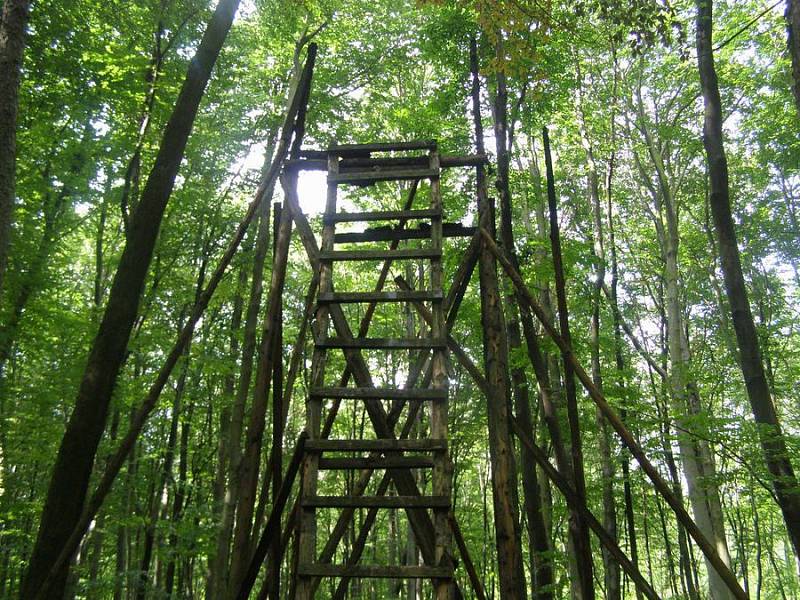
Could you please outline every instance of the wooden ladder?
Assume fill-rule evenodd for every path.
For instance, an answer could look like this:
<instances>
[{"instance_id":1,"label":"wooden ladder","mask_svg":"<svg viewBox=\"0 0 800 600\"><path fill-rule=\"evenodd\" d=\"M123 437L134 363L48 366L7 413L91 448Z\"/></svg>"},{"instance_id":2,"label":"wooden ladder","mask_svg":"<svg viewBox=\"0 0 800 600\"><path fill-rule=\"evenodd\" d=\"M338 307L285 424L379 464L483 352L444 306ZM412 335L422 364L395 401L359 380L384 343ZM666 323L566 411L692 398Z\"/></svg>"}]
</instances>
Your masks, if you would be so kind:
<instances>
[{"instance_id":1,"label":"wooden ladder","mask_svg":"<svg viewBox=\"0 0 800 600\"><path fill-rule=\"evenodd\" d=\"M453 562L449 555L450 531L448 517L451 506L451 472L448 454L448 390L442 260L443 223L440 184L440 157L435 141L333 146L327 150L328 183L319 260L319 291L316 318L316 338L312 362L311 387L306 406L307 429L301 493L296 599L312 599L322 577L388 579L431 579L437 600L451 599L454 589ZM317 555L317 512L332 507L352 515L357 508L371 508L373 521L376 509L405 509L425 564L419 565L360 565L360 556L350 556L344 564L331 563L339 537L328 541L321 556ZM429 289L362 292L334 291L333 266L337 261L418 260L430 260ZM370 338L352 335L341 305L348 303L410 303L428 302L432 317L427 337ZM349 213L337 211L337 190L340 185L368 185L374 182L402 180L419 181L430 180L430 207L412 211L409 201L403 210ZM426 353L427 377L411 388L375 388L361 350L375 350L411 349ZM324 401L339 403L344 400L363 402L377 439L326 439L321 426ZM364 483L358 491L365 491L372 469L386 471L375 495L354 494L338 496L317 495L320 470L359 470ZM405 404L417 411L422 403L430 404L429 438L408 440L409 427L394 432ZM357 387L326 385L326 355L334 348L345 352L347 368ZM397 222L399 226L358 233L336 233L337 223L374 222ZM335 250L334 245L341 242L369 242L383 239L393 241L389 250ZM411 469L431 469L431 495L421 495ZM425 248L397 249L400 239L428 239L429 243ZM372 158L373 153L417 152L416 156ZM404 230L407 221L422 222L420 228ZM398 495L387 495L390 481ZM337 335L327 333L332 323ZM383 402L391 401L388 413ZM345 373L338 383L348 381Z\"/></svg>"}]
</instances>

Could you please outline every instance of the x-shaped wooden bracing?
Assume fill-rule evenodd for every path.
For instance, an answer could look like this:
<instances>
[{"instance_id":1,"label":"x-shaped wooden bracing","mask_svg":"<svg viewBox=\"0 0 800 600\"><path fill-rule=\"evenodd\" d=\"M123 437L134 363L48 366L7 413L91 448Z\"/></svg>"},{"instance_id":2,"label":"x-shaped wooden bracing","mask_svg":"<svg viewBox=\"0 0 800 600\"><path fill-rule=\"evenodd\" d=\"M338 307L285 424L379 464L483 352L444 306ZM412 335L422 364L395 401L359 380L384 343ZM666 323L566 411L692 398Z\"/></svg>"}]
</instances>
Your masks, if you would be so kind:
<instances>
[{"instance_id":1,"label":"x-shaped wooden bracing","mask_svg":"<svg viewBox=\"0 0 800 600\"><path fill-rule=\"evenodd\" d=\"M433 522L425 509L406 508L408 518L424 560L428 565L435 565L434 553ZM295 189L286 189L286 196L288 205L312 267L316 271L319 267L319 248L315 237L305 216L300 209ZM365 400L365 408L378 438L397 439L393 428L400 416L399 410L392 410L388 414L379 400ZM460 288L465 288L472 271L467 265L474 267L479 242L476 235L459 271L462 278L455 281L448 295L447 309L458 306L465 290L459 288L458 282L463 281ZM366 362L359 349L345 349L344 353L349 370L359 387L374 387ZM388 481L392 481L400 494L411 496L421 495L410 469L392 469L383 477ZM341 307L332 303L328 308L330 318L339 337L346 340L355 339ZM354 509L346 509L341 515L334 532L340 539L354 513ZM319 562L330 561L338 541L331 536ZM364 470L359 482L364 481L364 490L371 475L371 470ZM412 403L410 418L404 430L406 436L413 418L416 403ZM447 318L448 333L455 318ZM447 554L444 560L452 561Z\"/></svg>"}]
</instances>

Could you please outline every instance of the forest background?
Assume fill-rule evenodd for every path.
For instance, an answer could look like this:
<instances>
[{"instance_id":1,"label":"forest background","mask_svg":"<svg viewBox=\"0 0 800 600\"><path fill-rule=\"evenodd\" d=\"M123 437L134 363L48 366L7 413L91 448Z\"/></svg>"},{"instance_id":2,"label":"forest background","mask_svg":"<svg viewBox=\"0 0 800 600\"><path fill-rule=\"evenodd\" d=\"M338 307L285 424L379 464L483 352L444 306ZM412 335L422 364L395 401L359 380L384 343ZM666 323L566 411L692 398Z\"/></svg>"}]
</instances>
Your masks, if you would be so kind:
<instances>
[{"instance_id":1,"label":"forest background","mask_svg":"<svg viewBox=\"0 0 800 600\"><path fill-rule=\"evenodd\" d=\"M714 3L713 44L735 231L757 338L743 346L717 230L713 163L707 162L709 87L698 74L697 14L711 3L519 0L470 2L229 0L156 0L125 2L4 0L0 34L0 324L0 597L35 597L34 582L49 572L48 526L68 532L96 485L200 299L209 301L147 421L59 583L68 598L225 598L273 503L269 465L274 420L265 415L256 465L261 493L252 497L244 550L233 542L238 530L242 460L247 459L254 381L272 266L273 197L270 189L212 298L203 295L279 145L279 133L311 42L318 46L304 147L322 149L333 143L436 139L444 153L475 153L469 40L477 39L486 145L495 164L489 179L510 212L511 244L524 279L545 306L556 306L542 127L549 127L574 352L751 597L788 600L800 595L796 481L787 470L800 452L800 88L800 46L786 24L800 28L798 3L729 0ZM587 398L578 392L587 503L661 596L722 600L731 594ZM486 398L469 373L456 367L450 378L455 514L488 594L509 598L492 499L494 478ZM518 595L587 599L565 501L516 440L519 545L526 579ZM300 241L294 238L283 296L283 369L289 373L293 354L310 365L311 336L294 348L306 320L311 268ZM506 281L511 382L530 390L531 433L557 464L559 452L519 330L511 285ZM413 536L397 511L386 513L364 550L372 562L420 561ZM632 583L593 539L590 588L610 600L638 595ZM452 334L472 359L482 366L480 289L474 277ZM448 220L475 224L477 191L470 176L446 175L444 205ZM285 463L303 426L308 371L302 367L283 395L289 408L283 436ZM764 423L742 370L754 348L781 431ZM560 427L568 431L565 380L557 346L541 340ZM350 588L351 597L416 597L428 592L424 584L363 582ZM318 232L325 175L302 174L299 183L301 206ZM349 207L376 206L402 190L379 187L348 195ZM406 355L397 351L375 377L398 384L407 372ZM365 415L353 406L337 425L341 434L364 432ZM769 469L770 443L780 438L784 472ZM70 442L84 448L83 474L70 471ZM97 435L73 429L77 404ZM426 274L412 268L396 272L419 286ZM411 310L399 317L412 333L422 326ZM120 274L139 269L140 283L124 288ZM452 242L451 272L469 241ZM113 307L128 315L127 327L108 320ZM293 569L289 552L281 567L287 582ZM352 268L345 276L357 283L366 274ZM97 346L112 328L120 338ZM86 399L108 397L101 411ZM542 564L553 570L544 586Z\"/></svg>"}]
</instances>

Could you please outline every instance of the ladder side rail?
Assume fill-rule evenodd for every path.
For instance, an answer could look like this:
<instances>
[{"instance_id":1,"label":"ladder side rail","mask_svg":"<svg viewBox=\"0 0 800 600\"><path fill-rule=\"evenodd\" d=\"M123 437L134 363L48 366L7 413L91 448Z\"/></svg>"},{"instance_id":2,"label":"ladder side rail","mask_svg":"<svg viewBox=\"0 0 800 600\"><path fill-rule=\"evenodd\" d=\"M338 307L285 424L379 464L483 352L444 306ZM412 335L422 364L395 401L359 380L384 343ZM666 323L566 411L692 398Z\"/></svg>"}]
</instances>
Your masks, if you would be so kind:
<instances>
[{"instance_id":1,"label":"ladder side rail","mask_svg":"<svg viewBox=\"0 0 800 600\"><path fill-rule=\"evenodd\" d=\"M301 505L299 548L299 563L304 564L312 563L316 557L316 508ZM317 492L319 453L306 453L303 465L303 480L301 497L315 496ZM322 398L309 396L306 403L306 429L309 439L319 439L321 431ZM327 355L326 347L315 344L312 362L312 387L322 387L325 383L325 366ZM337 201L337 184L329 177L338 173L338 158L329 154L328 161L329 179L327 189L325 215L335 214ZM331 293L333 289L332 279L333 269L331 261L319 260L319 293ZM329 306L319 304L316 315L316 339L324 340L327 336L330 313ZM306 576L298 575L297 600L311 600L314 594L313 580ZM322 232L321 251L330 251L334 245L335 224L326 220Z\"/></svg>"}]
</instances>

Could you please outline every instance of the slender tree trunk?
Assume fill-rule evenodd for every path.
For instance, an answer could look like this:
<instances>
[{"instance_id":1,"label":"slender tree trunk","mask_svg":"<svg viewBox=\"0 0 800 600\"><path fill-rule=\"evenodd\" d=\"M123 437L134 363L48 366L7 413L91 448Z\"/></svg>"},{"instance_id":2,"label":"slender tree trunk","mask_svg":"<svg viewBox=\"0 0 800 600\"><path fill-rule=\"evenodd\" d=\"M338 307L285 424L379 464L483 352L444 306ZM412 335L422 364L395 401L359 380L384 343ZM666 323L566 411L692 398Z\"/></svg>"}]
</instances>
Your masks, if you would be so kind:
<instances>
[{"instance_id":1,"label":"slender tree trunk","mask_svg":"<svg viewBox=\"0 0 800 600\"><path fill-rule=\"evenodd\" d=\"M555 186L548 130L543 128L543 139L546 167L550 230L550 236L554 268L560 332L567 345L571 346L571 340L559 227L556 200ZM580 422L575 382L574 369L566 354L562 352L562 359L564 371L564 386L571 441L570 445L574 485L577 496L586 504L586 495ZM576 529L573 537L580 583L581 600L594 600L593 566L588 527L580 515L573 515L569 524Z\"/></svg>"},{"instance_id":2,"label":"slender tree trunk","mask_svg":"<svg viewBox=\"0 0 800 600\"><path fill-rule=\"evenodd\" d=\"M220 0L199 46L189 66L183 86L165 130L162 143L132 222L131 231L115 275L105 313L91 349L74 408L55 461L36 541L23 585L22 599L34 598L40 590L40 585L80 518L98 445L104 429L111 396L122 364L160 226L198 109L213 67L233 21L240 0ZM55 598L63 594L68 568L66 564L44 595Z\"/></svg>"},{"instance_id":3,"label":"slender tree trunk","mask_svg":"<svg viewBox=\"0 0 800 600\"><path fill-rule=\"evenodd\" d=\"M508 351L505 319L503 314L495 258L485 246L480 253L479 266L484 357L486 375L492 395L487 400L490 459L492 470L492 485L498 569L501 600L512 600L525 597L525 590L521 550L519 543L520 537L515 457L510 428L511 387L508 372ZM477 167L478 183L479 221L485 227L494 230L494 212L487 194L485 175L482 167ZM473 106L477 151L483 153L483 132L480 110L479 82L477 72L473 72Z\"/></svg>"},{"instance_id":4,"label":"slender tree trunk","mask_svg":"<svg viewBox=\"0 0 800 600\"><path fill-rule=\"evenodd\" d=\"M799 119L800 117L800 0L787 0L785 14L787 29L788 47L791 60L793 81L792 86ZM711 14L711 5L709 5L708 13ZM711 37L709 34L709 41Z\"/></svg>"},{"instance_id":5,"label":"slender tree trunk","mask_svg":"<svg viewBox=\"0 0 800 600\"><path fill-rule=\"evenodd\" d=\"M169 554L164 581L164 588L167 598L172 598L178 559L177 555L178 537L175 529L179 526L186 500L187 493L188 467L188 449L193 409L193 404L190 404L182 421L181 426L179 452L178 479L175 485L170 520L172 528L168 541L168 550ZM177 593L180 598L180 584Z\"/></svg>"},{"instance_id":6,"label":"slender tree trunk","mask_svg":"<svg viewBox=\"0 0 800 600\"><path fill-rule=\"evenodd\" d=\"M599 390L603 390L600 343L600 315L601 297L606 271L605 245L602 218L603 213L600 197L600 180L593 147L587 129L583 103L582 76L579 67L578 72L577 107L579 126L582 144L586 154L588 171L587 178L591 206L593 237L593 251L595 262L595 276L592 294L592 313L590 329L591 372L593 381ZM602 477L603 518L604 528L614 540L618 540L616 506L614 487L615 470L611 454L611 438L606 421L598 407L596 411L596 421L599 429L598 444ZM621 600L620 567L607 549L603 548L602 553L603 559L606 600Z\"/></svg>"},{"instance_id":7,"label":"slender tree trunk","mask_svg":"<svg viewBox=\"0 0 800 600\"><path fill-rule=\"evenodd\" d=\"M233 486L228 483L229 462L234 445L239 446L239 440L231 437L231 426L235 389L235 376L231 373L226 376L223 386L225 398L232 405L225 405L220 412L219 425L220 432L215 479L213 488L214 502L214 515L218 525L213 553L209 557L205 596L209 600L219 597L227 582L227 550L229 546L230 536L222 534L226 519L226 509ZM243 290L248 281L246 265L242 265L239 271L239 276L233 301L230 330L230 359L233 363L238 360L240 347L239 334L244 307Z\"/></svg>"},{"instance_id":8,"label":"slender tree trunk","mask_svg":"<svg viewBox=\"0 0 800 600\"><path fill-rule=\"evenodd\" d=\"M270 454L273 502L280 488L282 480L283 450L283 440L285 424L283 417L284 411L283 404L286 400L283 396L284 373L283 348L283 303L281 302L276 312L274 321L273 344L273 351L275 358L273 367L272 396L272 446ZM276 536L273 542L269 571L270 583L269 596L271 600L280 600L280 576L281 558L280 549L281 541L280 536ZM280 230L282 209L280 203L275 203L273 211L275 216L273 231L273 264L278 258L278 242ZM256 522L260 529L261 519L257 518ZM266 494L261 498L266 506ZM265 483L269 478L269 474L265 474ZM278 530L281 530L279 519Z\"/></svg>"},{"instance_id":9,"label":"slender tree trunk","mask_svg":"<svg viewBox=\"0 0 800 600\"><path fill-rule=\"evenodd\" d=\"M210 591L211 598L221 598L229 585L229 564L231 540L233 534L234 518L239 496L240 486L236 476L241 462L242 450L241 440L244 429L244 415L253 374L253 358L256 350L258 321L263 291L264 267L269 246L271 200L274 189L274 181L266 192L260 206L253 261L249 298L245 314L245 319L242 348L236 393L232 407L229 429L226 433L230 446L226 468L228 480L222 511L221 521L216 540L214 585ZM263 172L268 169L275 146L271 140L266 151Z\"/></svg>"},{"instance_id":10,"label":"slender tree trunk","mask_svg":"<svg viewBox=\"0 0 800 600\"><path fill-rule=\"evenodd\" d=\"M699 418L703 412L696 383L691 376L691 360L681 292L681 280L678 260L680 240L678 208L672 186L669 180L664 158L647 122L640 82L636 95L639 124L657 179L657 186L649 187L655 207L651 212L664 263L664 306L668 331L667 344L670 362L669 382L681 461L686 479L693 514L699 528L716 548L723 563L731 565L719 499L719 490L713 456L707 440L709 435L703 432L701 426L704 420ZM706 560L710 594L714 600L727 600L732 597L728 586L710 562ZM637 161L640 171L643 166ZM643 178L649 177L642 171Z\"/></svg>"},{"instance_id":11,"label":"slender tree trunk","mask_svg":"<svg viewBox=\"0 0 800 600\"><path fill-rule=\"evenodd\" d=\"M252 522L259 474L261 450L266 420L267 401L273 370L274 361L282 358L275 356L274 334L279 307L282 303L282 297L285 280L292 222L289 210L282 211L278 238L276 242L276 256L274 261L268 298L268 308L264 320L255 381L253 405L245 437L245 448L238 474L241 487L236 514L236 526L234 534L230 583L229 588L232 594L236 593L249 564L252 546Z\"/></svg>"},{"instance_id":12,"label":"slender tree trunk","mask_svg":"<svg viewBox=\"0 0 800 600\"><path fill-rule=\"evenodd\" d=\"M521 466L524 495L524 504L528 525L532 580L532 596L540 600L552 600L553 571L548 531L544 523L541 504L541 497L535 459L529 449L523 445ZM505 74L498 69L495 100L494 125L497 153L498 176L496 186L500 194L501 214L501 236L502 244L514 267L519 270L519 263L514 244L510 184L509 180L510 150L513 146L507 122L507 86ZM517 420L529 438L535 440L527 377L524 368L514 365L511 369L511 379ZM521 349L522 341L519 318L519 306L513 285L507 281L509 289L506 295L508 337L510 352ZM503 60L502 43L497 44L497 60ZM471 55L477 66L477 50L473 43Z\"/></svg>"},{"instance_id":13,"label":"slender tree trunk","mask_svg":"<svg viewBox=\"0 0 800 600\"><path fill-rule=\"evenodd\" d=\"M555 353L544 353L540 347L531 312L524 303L520 308L524 333L528 350L528 355L538 382L542 416L552 443L554 456L558 470L570 481L574 480L571 459L567 449L561 427L563 416L563 398L558 357ZM541 191L541 173L536 158L536 150L531 146L531 173L536 194L536 219L540 248L536 260L543 264L549 257L545 249L549 234L546 213L546 200ZM574 525L581 516L571 509L567 543L568 580L574 597L580 595L580 578L578 574L578 559L574 537L578 534L578 528ZM548 316L549 322L554 323L554 314L549 283L544 277L538 284L541 291L541 303ZM552 512L549 512L547 531L552 532ZM548 496L550 502L547 506L552 507L552 497ZM549 479L545 479L545 483L549 486ZM549 487L543 486L546 491Z\"/></svg>"},{"instance_id":14,"label":"slender tree trunk","mask_svg":"<svg viewBox=\"0 0 800 600\"><path fill-rule=\"evenodd\" d=\"M612 305L614 338L614 348L616 375L621 397L625 398L626 382L622 338L620 312L618 304L618 266L616 248L614 221L610 193L608 194L607 213L609 235L611 267L610 301ZM623 447L620 460L623 479L624 509L629 548L632 562L638 566L639 557L634 504L631 481L628 451ZM627 423L627 410L623 407L620 411L621 418ZM637 588L637 600L642 600L641 593Z\"/></svg>"},{"instance_id":15,"label":"slender tree trunk","mask_svg":"<svg viewBox=\"0 0 800 600\"><path fill-rule=\"evenodd\" d=\"M10 241L16 183L16 132L19 90L27 24L30 12L31 0L4 0L0 22L0 293L2 293Z\"/></svg>"},{"instance_id":16,"label":"slender tree trunk","mask_svg":"<svg viewBox=\"0 0 800 600\"><path fill-rule=\"evenodd\" d=\"M797 558L800 558L800 488L792 466L765 374L761 353L744 279L731 209L727 159L724 148L722 125L722 108L713 54L712 33L712 0L697 0L697 43L698 65L705 108L704 132L703 141L706 152L710 186L710 202L717 235L726 292L731 309L733 323L740 352L739 357L749 401L756 421L766 464L771 476L776 498L781 510ZM800 8L795 6L791 8L792 22L796 25ZM797 85L800 66L795 62L795 85Z\"/></svg>"}]
</instances>

